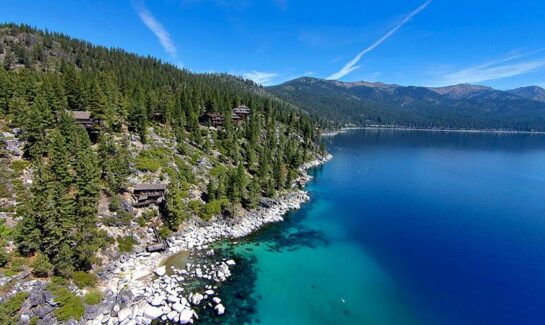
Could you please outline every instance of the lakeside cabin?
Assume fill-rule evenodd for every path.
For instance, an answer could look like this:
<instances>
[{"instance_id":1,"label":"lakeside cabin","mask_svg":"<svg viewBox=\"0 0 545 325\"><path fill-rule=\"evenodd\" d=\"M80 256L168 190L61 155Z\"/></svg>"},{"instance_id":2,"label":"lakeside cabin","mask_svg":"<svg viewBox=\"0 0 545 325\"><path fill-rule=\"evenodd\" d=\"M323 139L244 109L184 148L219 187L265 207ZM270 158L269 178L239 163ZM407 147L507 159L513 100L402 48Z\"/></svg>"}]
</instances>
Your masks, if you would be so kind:
<instances>
[{"instance_id":1,"label":"lakeside cabin","mask_svg":"<svg viewBox=\"0 0 545 325\"><path fill-rule=\"evenodd\" d=\"M245 120L250 114L251 112L250 108L245 105L241 105L233 109L233 113Z\"/></svg>"},{"instance_id":2,"label":"lakeside cabin","mask_svg":"<svg viewBox=\"0 0 545 325\"><path fill-rule=\"evenodd\" d=\"M76 124L84 126L87 131L92 142L95 143L98 139L101 123L101 119L92 118L90 111L69 111L69 113L74 120Z\"/></svg>"},{"instance_id":3,"label":"lakeside cabin","mask_svg":"<svg viewBox=\"0 0 545 325\"><path fill-rule=\"evenodd\" d=\"M232 113L232 120L235 125L241 125L244 121L242 117L234 113Z\"/></svg>"},{"instance_id":4,"label":"lakeside cabin","mask_svg":"<svg viewBox=\"0 0 545 325\"><path fill-rule=\"evenodd\" d=\"M153 204L158 204L162 202L164 198L165 193L167 186L166 184L138 184L134 186L133 195L136 201L133 203L133 207L144 207Z\"/></svg>"},{"instance_id":5,"label":"lakeside cabin","mask_svg":"<svg viewBox=\"0 0 545 325\"><path fill-rule=\"evenodd\" d=\"M100 124L100 120L91 117L91 113L87 111L69 111L70 114L77 124L79 124L83 126L88 130L95 130Z\"/></svg>"},{"instance_id":6,"label":"lakeside cabin","mask_svg":"<svg viewBox=\"0 0 545 325\"><path fill-rule=\"evenodd\" d=\"M235 125L242 125L249 115L250 115L251 111L247 106L243 105L237 107L232 110L232 120ZM218 128L224 126L225 122L224 118L221 114L215 113L206 113L201 119L201 123L209 125Z\"/></svg>"},{"instance_id":7,"label":"lakeside cabin","mask_svg":"<svg viewBox=\"0 0 545 325\"><path fill-rule=\"evenodd\" d=\"M202 122L217 128L223 126L225 121L222 115L215 113L206 113L202 118Z\"/></svg>"}]
</instances>

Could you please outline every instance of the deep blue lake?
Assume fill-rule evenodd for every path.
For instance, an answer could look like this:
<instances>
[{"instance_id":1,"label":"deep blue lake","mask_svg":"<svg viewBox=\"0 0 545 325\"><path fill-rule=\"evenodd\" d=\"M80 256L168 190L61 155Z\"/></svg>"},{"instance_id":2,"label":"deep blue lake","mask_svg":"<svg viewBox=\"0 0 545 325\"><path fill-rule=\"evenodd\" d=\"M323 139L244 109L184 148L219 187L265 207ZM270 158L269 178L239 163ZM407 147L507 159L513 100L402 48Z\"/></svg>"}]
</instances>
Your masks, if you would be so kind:
<instances>
[{"instance_id":1,"label":"deep blue lake","mask_svg":"<svg viewBox=\"0 0 545 325\"><path fill-rule=\"evenodd\" d=\"M269 226L225 252L241 261L232 283L223 287L228 313L225 319L235 323L244 321L267 324L545 324L545 135L526 134L472 133L384 130L357 130L326 139L334 160L312 171L315 178L308 186L312 200L300 210L288 214L285 222Z\"/></svg>"}]
</instances>

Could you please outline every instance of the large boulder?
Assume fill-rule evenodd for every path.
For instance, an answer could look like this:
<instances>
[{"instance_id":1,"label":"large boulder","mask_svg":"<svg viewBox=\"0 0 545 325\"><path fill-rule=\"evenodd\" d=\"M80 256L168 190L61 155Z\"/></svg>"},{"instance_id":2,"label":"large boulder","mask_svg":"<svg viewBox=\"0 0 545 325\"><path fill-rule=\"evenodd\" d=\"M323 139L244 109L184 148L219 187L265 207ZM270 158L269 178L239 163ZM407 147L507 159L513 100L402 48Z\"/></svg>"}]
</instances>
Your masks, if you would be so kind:
<instances>
[{"instance_id":1,"label":"large boulder","mask_svg":"<svg viewBox=\"0 0 545 325\"><path fill-rule=\"evenodd\" d=\"M118 318L119 322L123 322L126 319L132 314L132 310L129 308L123 308L125 309L121 309L118 313Z\"/></svg>"},{"instance_id":2,"label":"large boulder","mask_svg":"<svg viewBox=\"0 0 545 325\"><path fill-rule=\"evenodd\" d=\"M153 306L162 306L164 304L165 298L164 296L155 296L150 303Z\"/></svg>"},{"instance_id":3,"label":"large boulder","mask_svg":"<svg viewBox=\"0 0 545 325\"><path fill-rule=\"evenodd\" d=\"M161 308L156 307L149 305L147 305L144 309L143 316L151 320L156 319L162 316L163 314L163 312Z\"/></svg>"},{"instance_id":4,"label":"large boulder","mask_svg":"<svg viewBox=\"0 0 545 325\"><path fill-rule=\"evenodd\" d=\"M187 324L191 322L194 315L194 311L190 309L184 309L180 314L180 318L179 323L182 324Z\"/></svg>"},{"instance_id":5,"label":"large boulder","mask_svg":"<svg viewBox=\"0 0 545 325\"><path fill-rule=\"evenodd\" d=\"M172 309L177 312L180 312L184 310L185 308L186 307L182 304L178 303L174 303L172 306Z\"/></svg>"}]
</instances>

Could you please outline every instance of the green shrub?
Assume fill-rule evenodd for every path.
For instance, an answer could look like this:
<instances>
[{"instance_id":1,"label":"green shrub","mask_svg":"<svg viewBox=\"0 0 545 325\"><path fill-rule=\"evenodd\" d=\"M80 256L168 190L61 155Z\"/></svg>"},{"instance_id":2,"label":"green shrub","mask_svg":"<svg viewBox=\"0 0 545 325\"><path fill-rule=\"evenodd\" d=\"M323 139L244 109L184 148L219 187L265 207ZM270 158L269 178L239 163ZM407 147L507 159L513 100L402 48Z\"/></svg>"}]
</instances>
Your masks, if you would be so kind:
<instances>
[{"instance_id":1,"label":"green shrub","mask_svg":"<svg viewBox=\"0 0 545 325\"><path fill-rule=\"evenodd\" d=\"M165 148L156 148L158 147L142 151L136 158L135 163L136 168L141 171L147 171L154 172L158 171L162 167L166 167L168 163L169 157L171 154L169 149Z\"/></svg>"},{"instance_id":2,"label":"green shrub","mask_svg":"<svg viewBox=\"0 0 545 325\"><path fill-rule=\"evenodd\" d=\"M21 175L22 171L26 169L29 165L29 162L24 160L15 160L11 162L11 167L17 175Z\"/></svg>"},{"instance_id":3,"label":"green shrub","mask_svg":"<svg viewBox=\"0 0 545 325\"><path fill-rule=\"evenodd\" d=\"M47 256L43 254L38 254L35 260L32 265L32 274L37 277L47 277L53 269L53 265L49 262L49 260Z\"/></svg>"},{"instance_id":4,"label":"green shrub","mask_svg":"<svg viewBox=\"0 0 545 325\"><path fill-rule=\"evenodd\" d=\"M5 219L0 219L0 242L2 242L4 238L4 240L10 239L13 232L12 228L8 227L5 222Z\"/></svg>"},{"instance_id":5,"label":"green shrub","mask_svg":"<svg viewBox=\"0 0 545 325\"><path fill-rule=\"evenodd\" d=\"M148 223L150 221L157 216L157 211L155 210L145 210L140 217L136 220L140 227L145 227Z\"/></svg>"},{"instance_id":6,"label":"green shrub","mask_svg":"<svg viewBox=\"0 0 545 325\"><path fill-rule=\"evenodd\" d=\"M17 323L10 319L17 315L18 312L29 295L27 292L18 292L13 296L0 305L0 324L14 324Z\"/></svg>"},{"instance_id":7,"label":"green shrub","mask_svg":"<svg viewBox=\"0 0 545 325\"><path fill-rule=\"evenodd\" d=\"M91 305L95 305L100 303L103 299L103 295L101 291L96 289L94 289L90 291L84 296L84 303Z\"/></svg>"},{"instance_id":8,"label":"green shrub","mask_svg":"<svg viewBox=\"0 0 545 325\"><path fill-rule=\"evenodd\" d=\"M29 324L30 325L37 325L39 320L39 317L35 316L34 317L30 319Z\"/></svg>"},{"instance_id":9,"label":"green shrub","mask_svg":"<svg viewBox=\"0 0 545 325\"><path fill-rule=\"evenodd\" d=\"M118 247L120 252L131 252L133 249L135 244L137 243L135 239L131 236L125 236L121 237L117 237Z\"/></svg>"},{"instance_id":10,"label":"green shrub","mask_svg":"<svg viewBox=\"0 0 545 325\"><path fill-rule=\"evenodd\" d=\"M224 199L220 199L222 200L213 200L209 202L204 205L204 209L201 209L201 212L199 216L204 220L208 220L213 216L220 214L225 208L228 204L228 200Z\"/></svg>"},{"instance_id":11,"label":"green shrub","mask_svg":"<svg viewBox=\"0 0 545 325\"><path fill-rule=\"evenodd\" d=\"M159 236L163 239L169 238L167 237L170 236L172 232L169 228L168 226L164 225L160 227L159 232Z\"/></svg>"},{"instance_id":12,"label":"green shrub","mask_svg":"<svg viewBox=\"0 0 545 325\"><path fill-rule=\"evenodd\" d=\"M18 273L19 272L23 271L25 264L26 266L26 261L24 258L20 257L13 257L11 258L10 269L13 271Z\"/></svg>"},{"instance_id":13,"label":"green shrub","mask_svg":"<svg viewBox=\"0 0 545 325\"><path fill-rule=\"evenodd\" d=\"M109 210L113 212L123 211L122 210L121 201L119 195L112 195L112 196L109 203Z\"/></svg>"},{"instance_id":14,"label":"green shrub","mask_svg":"<svg viewBox=\"0 0 545 325\"><path fill-rule=\"evenodd\" d=\"M59 286L67 286L69 283L69 281L65 278L58 276L54 276L51 278L50 287L51 287L50 289L51 291L51 288L55 288Z\"/></svg>"},{"instance_id":15,"label":"green shrub","mask_svg":"<svg viewBox=\"0 0 545 325\"><path fill-rule=\"evenodd\" d=\"M4 247L0 247L0 267L3 267L7 265L9 261L9 253L8 255Z\"/></svg>"},{"instance_id":16,"label":"green shrub","mask_svg":"<svg viewBox=\"0 0 545 325\"><path fill-rule=\"evenodd\" d=\"M161 165L160 162L152 158L146 157L138 156L135 161L135 167L140 171L145 172L147 171L152 172L156 172L160 169Z\"/></svg>"},{"instance_id":17,"label":"green shrub","mask_svg":"<svg viewBox=\"0 0 545 325\"><path fill-rule=\"evenodd\" d=\"M37 254L36 259L32 265L32 275L39 278L44 278L48 276L50 276L49 275L53 269L53 264L52 266L50 262L49 264L49 258L48 260L47 255L41 254Z\"/></svg>"},{"instance_id":18,"label":"green shrub","mask_svg":"<svg viewBox=\"0 0 545 325\"><path fill-rule=\"evenodd\" d=\"M55 302L59 303L59 307L55 311L54 313L58 320L62 322L72 319L78 320L85 314L85 309L80 298L72 292L67 288L63 286L59 285L50 285L49 288L55 298Z\"/></svg>"},{"instance_id":19,"label":"green shrub","mask_svg":"<svg viewBox=\"0 0 545 325\"><path fill-rule=\"evenodd\" d=\"M186 144L184 143L179 143L176 145L176 149L180 155L187 155L189 151L189 150Z\"/></svg>"},{"instance_id":20,"label":"green shrub","mask_svg":"<svg viewBox=\"0 0 545 325\"><path fill-rule=\"evenodd\" d=\"M3 275L6 277L11 277L17 274L19 272L16 272L10 269L6 269L5 271L4 269Z\"/></svg>"},{"instance_id":21,"label":"green shrub","mask_svg":"<svg viewBox=\"0 0 545 325\"><path fill-rule=\"evenodd\" d=\"M95 287L97 282L97 278L95 274L90 273L82 271L74 271L71 276L73 281L76 286L81 289L87 287Z\"/></svg>"},{"instance_id":22,"label":"green shrub","mask_svg":"<svg viewBox=\"0 0 545 325\"><path fill-rule=\"evenodd\" d=\"M202 207L202 202L199 200L198 199L190 201L188 205L190 209L196 213L197 214L199 214Z\"/></svg>"},{"instance_id":23,"label":"green shrub","mask_svg":"<svg viewBox=\"0 0 545 325\"><path fill-rule=\"evenodd\" d=\"M3 182L0 182L0 197L3 198L8 198L12 196L12 195L9 190L7 184Z\"/></svg>"}]
</instances>

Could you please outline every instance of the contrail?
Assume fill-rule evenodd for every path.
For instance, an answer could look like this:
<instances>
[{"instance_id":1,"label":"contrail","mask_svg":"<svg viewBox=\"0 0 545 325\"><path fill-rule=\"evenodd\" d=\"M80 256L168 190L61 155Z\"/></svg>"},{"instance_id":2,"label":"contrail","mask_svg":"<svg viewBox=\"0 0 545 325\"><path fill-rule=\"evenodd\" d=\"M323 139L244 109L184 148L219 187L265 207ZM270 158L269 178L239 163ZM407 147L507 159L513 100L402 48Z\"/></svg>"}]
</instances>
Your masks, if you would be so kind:
<instances>
[{"instance_id":1,"label":"contrail","mask_svg":"<svg viewBox=\"0 0 545 325\"><path fill-rule=\"evenodd\" d=\"M177 50L174 44L171 39L170 35L160 22L152 15L144 5L143 1L139 2L134 1L133 5L137 13L142 21L155 35L158 39L160 43L167 53L173 58L177 58Z\"/></svg>"},{"instance_id":2,"label":"contrail","mask_svg":"<svg viewBox=\"0 0 545 325\"><path fill-rule=\"evenodd\" d=\"M432 0L428 0L410 13L405 17L384 35L376 41L370 46L359 53L340 70L327 77L327 79L332 80L336 80L346 75L361 67L356 65L363 56L373 50L380 45L395 33L415 16L425 9L431 4Z\"/></svg>"}]
</instances>

